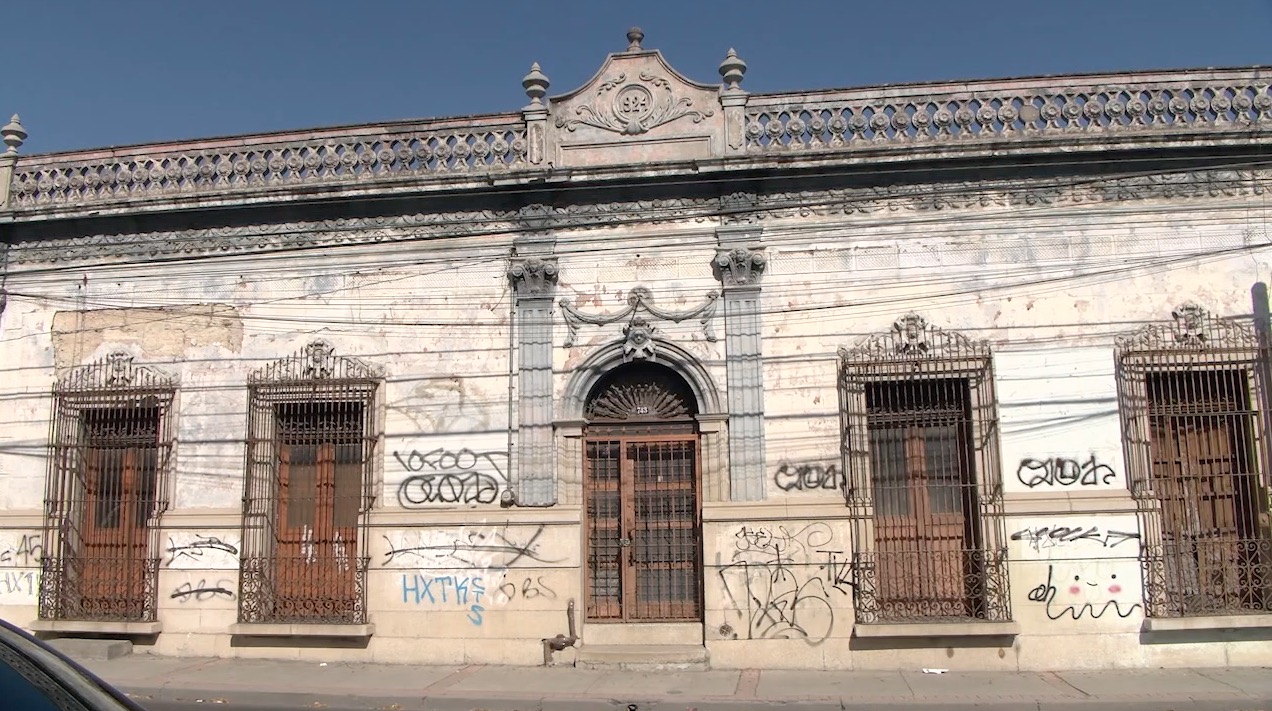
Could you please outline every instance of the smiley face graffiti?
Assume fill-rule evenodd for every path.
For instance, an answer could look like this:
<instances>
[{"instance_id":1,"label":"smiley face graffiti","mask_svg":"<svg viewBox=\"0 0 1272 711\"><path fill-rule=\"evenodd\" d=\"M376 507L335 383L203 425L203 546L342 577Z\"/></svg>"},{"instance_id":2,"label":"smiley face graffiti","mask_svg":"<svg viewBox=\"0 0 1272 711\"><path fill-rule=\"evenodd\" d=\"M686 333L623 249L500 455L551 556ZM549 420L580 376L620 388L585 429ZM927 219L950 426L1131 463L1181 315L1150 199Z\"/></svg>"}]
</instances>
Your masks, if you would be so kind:
<instances>
[{"instance_id":1,"label":"smiley face graffiti","mask_svg":"<svg viewBox=\"0 0 1272 711\"><path fill-rule=\"evenodd\" d=\"M1053 582L1055 573L1054 566L1048 566L1047 581L1030 590L1028 600L1045 604L1045 612L1049 619L1056 620L1066 617L1076 620L1083 618L1098 619L1110 612L1123 619L1127 618L1142 606L1138 603L1119 600L1115 597L1123 593L1123 588L1115 573L1106 577L1075 574L1066 589L1067 595L1057 603L1059 592Z\"/></svg>"}]
</instances>

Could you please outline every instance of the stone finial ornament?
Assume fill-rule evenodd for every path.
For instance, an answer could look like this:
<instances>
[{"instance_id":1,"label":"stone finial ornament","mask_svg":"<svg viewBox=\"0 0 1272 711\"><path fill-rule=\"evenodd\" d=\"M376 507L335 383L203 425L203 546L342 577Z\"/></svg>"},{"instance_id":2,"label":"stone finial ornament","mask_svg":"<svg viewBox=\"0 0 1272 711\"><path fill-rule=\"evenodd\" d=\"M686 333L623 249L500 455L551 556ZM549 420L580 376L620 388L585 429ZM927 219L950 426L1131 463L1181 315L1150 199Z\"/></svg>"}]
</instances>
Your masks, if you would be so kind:
<instances>
[{"instance_id":1,"label":"stone finial ornament","mask_svg":"<svg viewBox=\"0 0 1272 711\"><path fill-rule=\"evenodd\" d=\"M727 53L726 57L721 63L718 70L726 86L726 91L739 91L741 82L747 69L747 64L739 57L734 49L730 48Z\"/></svg>"},{"instance_id":2,"label":"stone finial ornament","mask_svg":"<svg viewBox=\"0 0 1272 711\"><path fill-rule=\"evenodd\" d=\"M629 52L635 52L642 51L642 42L645 36L640 27L632 27L627 33L626 37L629 43L627 50Z\"/></svg>"},{"instance_id":3,"label":"stone finial ornament","mask_svg":"<svg viewBox=\"0 0 1272 711\"><path fill-rule=\"evenodd\" d=\"M523 79L522 83L526 94L531 100L531 105L535 106L542 105L542 98L545 96L550 83L549 79L541 70L540 66L537 62L532 64L531 70Z\"/></svg>"},{"instance_id":4,"label":"stone finial ornament","mask_svg":"<svg viewBox=\"0 0 1272 711\"><path fill-rule=\"evenodd\" d=\"M8 147L5 153L12 154L16 154L18 149L23 143L28 135L21 124L18 114L14 114L9 123L0 128L0 137L3 137L3 141Z\"/></svg>"}]
</instances>

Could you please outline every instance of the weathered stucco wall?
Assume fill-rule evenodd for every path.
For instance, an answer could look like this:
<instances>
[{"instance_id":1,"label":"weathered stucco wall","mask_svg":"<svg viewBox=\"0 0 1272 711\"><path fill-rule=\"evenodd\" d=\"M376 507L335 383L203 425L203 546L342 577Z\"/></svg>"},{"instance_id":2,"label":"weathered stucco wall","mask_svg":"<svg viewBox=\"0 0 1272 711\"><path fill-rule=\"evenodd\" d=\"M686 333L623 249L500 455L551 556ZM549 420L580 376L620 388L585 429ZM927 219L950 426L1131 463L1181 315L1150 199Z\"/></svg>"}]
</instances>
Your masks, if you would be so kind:
<instances>
[{"instance_id":1,"label":"weathered stucco wall","mask_svg":"<svg viewBox=\"0 0 1272 711\"><path fill-rule=\"evenodd\" d=\"M729 502L727 456L704 460L704 639L716 666L831 667L1065 668L1213 663L1217 653L1229 664L1272 664L1264 643L1249 635L1143 644L1137 524L1126 488L1114 382L1112 337L1168 317L1172 306L1193 299L1219 316L1250 313L1249 287L1272 271L1265 235L1242 199L1217 197L1184 212L1163 201L1111 208L970 208L943 214L788 215L762 224L768 264L762 280L766 501ZM163 516L157 653L388 661L541 663L541 639L565 632L567 600L582 608L584 572L579 451L557 448L558 505L546 509L502 508L499 497L515 483L515 407L506 244L463 240L380 251L346 247L311 256L224 257L165 267L107 266L33 276L11 273L0 360L15 375L0 385L0 614L19 621L34 619L50 398L54 377L117 349L180 378L171 510ZM999 645L952 639L868 640L853 637L852 544L843 497L836 351L886 329L906 311L993 345L1001 429L1001 475L1008 496L1012 609L1022 634ZM293 640L271 645L232 645L228 629L236 618L247 375L321 337L349 355L384 367L384 443L377 459L379 496L369 531L368 606L376 631L364 648ZM579 324L575 335L558 307L553 332L554 393L559 421L578 418L564 406L579 382L574 373L620 343L630 295L645 286L659 309L694 312L722 287L710 269L716 246L715 224L689 219L655 226L577 229L559 234L557 298L605 324ZM718 308L679 321L651 318L657 337L697 361L721 404L727 401L725 314ZM584 644L608 632L583 623ZM1058 465L1079 476L1054 476Z\"/></svg>"}]
</instances>

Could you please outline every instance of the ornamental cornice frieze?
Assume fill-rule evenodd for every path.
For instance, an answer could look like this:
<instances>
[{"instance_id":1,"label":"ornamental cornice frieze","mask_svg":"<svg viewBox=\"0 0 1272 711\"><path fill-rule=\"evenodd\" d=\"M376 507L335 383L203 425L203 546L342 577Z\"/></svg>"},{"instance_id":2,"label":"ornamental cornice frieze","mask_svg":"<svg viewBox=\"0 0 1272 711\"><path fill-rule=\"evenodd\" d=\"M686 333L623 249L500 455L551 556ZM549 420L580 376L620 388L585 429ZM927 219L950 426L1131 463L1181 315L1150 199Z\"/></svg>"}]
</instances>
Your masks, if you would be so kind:
<instances>
[{"instance_id":1,"label":"ornamental cornice frieze","mask_svg":"<svg viewBox=\"0 0 1272 711\"><path fill-rule=\"evenodd\" d=\"M883 213L988 210L1005 208L1111 204L1160 199L1186 200L1219 199L1267 194L1272 187L1272 170L1213 170L1117 178L1091 183L1088 178L1029 182L1005 180L887 186L758 194L748 206L755 221L807 220L811 218L849 218ZM424 237L511 236L527 229L525 210L483 210L302 222L277 223L164 232L103 234L72 238L16 243L10 251L10 264L65 263L88 260L174 256L266 253L299 248L409 242ZM535 208L536 228L561 232L636 224L699 223L719 224L740 219L735 202L715 197L683 197L670 199L586 203Z\"/></svg>"}]
</instances>

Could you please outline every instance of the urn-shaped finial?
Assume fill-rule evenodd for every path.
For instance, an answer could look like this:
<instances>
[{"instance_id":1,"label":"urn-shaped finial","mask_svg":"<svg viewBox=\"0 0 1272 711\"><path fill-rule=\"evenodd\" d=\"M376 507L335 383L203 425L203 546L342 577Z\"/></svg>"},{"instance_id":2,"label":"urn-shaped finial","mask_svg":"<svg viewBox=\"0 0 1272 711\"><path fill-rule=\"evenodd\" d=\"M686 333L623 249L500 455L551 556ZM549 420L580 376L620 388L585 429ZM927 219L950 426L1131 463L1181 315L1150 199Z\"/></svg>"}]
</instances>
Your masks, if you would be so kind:
<instances>
[{"instance_id":1,"label":"urn-shaped finial","mask_svg":"<svg viewBox=\"0 0 1272 711\"><path fill-rule=\"evenodd\" d=\"M545 95L550 84L548 77L541 71L540 66L537 62L532 64L531 70L523 79L523 87L527 96L531 99L532 105L540 105L542 99Z\"/></svg>"},{"instance_id":2,"label":"urn-shaped finial","mask_svg":"<svg viewBox=\"0 0 1272 711\"><path fill-rule=\"evenodd\" d=\"M747 69L746 63L739 57L734 49L730 48L727 53L726 57L721 63L718 70L728 90L738 90Z\"/></svg>"},{"instance_id":3,"label":"urn-shaped finial","mask_svg":"<svg viewBox=\"0 0 1272 711\"><path fill-rule=\"evenodd\" d=\"M638 27L632 27L627 33L626 37L629 43L627 51L632 52L642 50L642 42L645 36L643 31Z\"/></svg>"},{"instance_id":4,"label":"urn-shaped finial","mask_svg":"<svg viewBox=\"0 0 1272 711\"><path fill-rule=\"evenodd\" d=\"M8 146L6 153L14 154L23 143L28 135L21 124L19 116L14 113L9 123L0 128L0 135L3 139L4 144Z\"/></svg>"}]
</instances>

